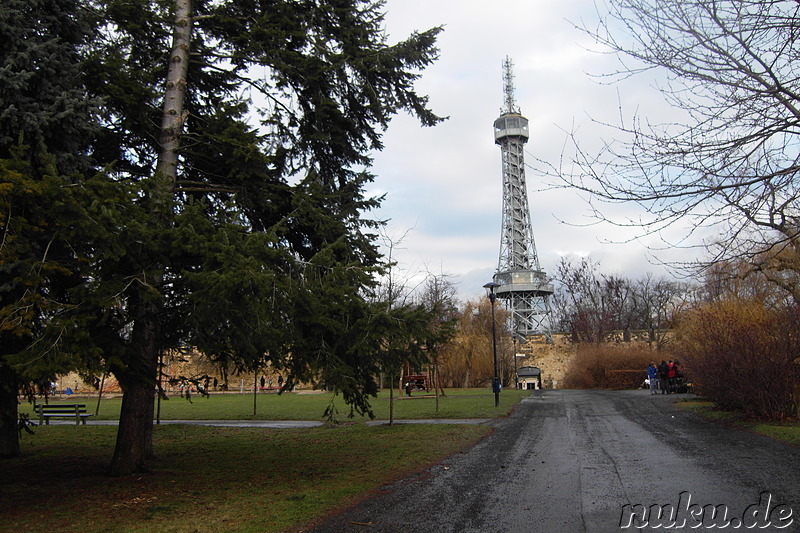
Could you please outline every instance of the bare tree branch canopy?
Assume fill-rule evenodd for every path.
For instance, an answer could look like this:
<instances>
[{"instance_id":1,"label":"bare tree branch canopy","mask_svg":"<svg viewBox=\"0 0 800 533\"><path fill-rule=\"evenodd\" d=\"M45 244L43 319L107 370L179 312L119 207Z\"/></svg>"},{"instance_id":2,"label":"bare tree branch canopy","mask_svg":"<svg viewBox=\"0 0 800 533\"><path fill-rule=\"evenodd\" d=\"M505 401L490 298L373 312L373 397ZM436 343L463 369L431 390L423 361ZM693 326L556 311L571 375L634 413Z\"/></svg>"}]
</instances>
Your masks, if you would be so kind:
<instances>
[{"instance_id":1,"label":"bare tree branch canopy","mask_svg":"<svg viewBox=\"0 0 800 533\"><path fill-rule=\"evenodd\" d=\"M556 278L559 283L553 302L556 328L571 333L574 340L578 342L600 343L608 341L614 331L622 331L624 340L630 340L632 331L646 331L650 345L660 349L666 344L666 334L692 291L692 287L684 283L654 277L650 274L635 280L617 275L600 272L600 264L587 258L575 262L563 257L557 266Z\"/></svg>"},{"instance_id":2,"label":"bare tree branch canopy","mask_svg":"<svg viewBox=\"0 0 800 533\"><path fill-rule=\"evenodd\" d=\"M690 225L689 238L698 227L715 229L719 239L710 246L714 260L742 257L763 268L778 255L800 255L798 196L800 192L800 83L797 67L800 56L800 3L786 0L606 0L607 13L596 28L580 28L620 59L620 69L604 76L617 82L650 70L666 72L666 83L657 89L674 112L672 122L652 123L640 115L612 126L617 141L604 143L601 150L591 154L573 132L575 157L552 170L569 186L582 190L601 202L638 204L646 210L642 220L614 221L621 225L641 226L646 233L656 233L679 222ZM594 205L596 217L611 221L609 213Z\"/></svg>"}]
</instances>

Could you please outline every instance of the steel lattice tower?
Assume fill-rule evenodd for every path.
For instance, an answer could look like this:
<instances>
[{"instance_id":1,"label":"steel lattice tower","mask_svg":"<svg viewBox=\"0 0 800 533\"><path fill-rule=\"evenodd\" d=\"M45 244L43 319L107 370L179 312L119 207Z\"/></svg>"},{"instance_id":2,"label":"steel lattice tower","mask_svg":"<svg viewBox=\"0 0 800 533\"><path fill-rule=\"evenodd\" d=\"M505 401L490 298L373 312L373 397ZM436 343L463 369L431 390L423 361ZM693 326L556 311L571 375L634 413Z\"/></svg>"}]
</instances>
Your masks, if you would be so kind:
<instances>
[{"instance_id":1,"label":"steel lattice tower","mask_svg":"<svg viewBox=\"0 0 800 533\"><path fill-rule=\"evenodd\" d=\"M529 139L528 119L522 116L514 98L513 67L511 60L507 57L504 62L503 73L505 104L502 115L494 121L495 144L500 145L502 156L503 192L503 207L501 241L498 268L494 278L496 297L504 299L512 315L514 333L525 338L534 335L544 335L547 341L552 341L550 325L550 305L549 298L553 293L553 286L540 266L534 241L527 196L524 167L524 145Z\"/></svg>"}]
</instances>

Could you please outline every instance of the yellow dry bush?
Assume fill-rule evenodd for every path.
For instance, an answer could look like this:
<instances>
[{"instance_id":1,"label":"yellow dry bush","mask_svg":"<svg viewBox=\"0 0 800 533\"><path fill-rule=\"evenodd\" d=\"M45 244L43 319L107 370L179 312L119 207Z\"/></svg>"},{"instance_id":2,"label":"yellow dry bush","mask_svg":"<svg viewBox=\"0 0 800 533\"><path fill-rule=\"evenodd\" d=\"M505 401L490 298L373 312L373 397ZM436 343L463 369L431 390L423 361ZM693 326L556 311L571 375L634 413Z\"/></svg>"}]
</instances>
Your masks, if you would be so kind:
<instances>
[{"instance_id":1,"label":"yellow dry bush","mask_svg":"<svg viewBox=\"0 0 800 533\"><path fill-rule=\"evenodd\" d=\"M565 376L564 385L568 388L635 388L641 385L647 375L647 366L657 356L647 348L586 343L578 346L577 353L570 365Z\"/></svg>"},{"instance_id":2,"label":"yellow dry bush","mask_svg":"<svg viewBox=\"0 0 800 533\"><path fill-rule=\"evenodd\" d=\"M732 298L708 304L690 311L680 319L678 327L678 346L685 355L684 362L686 368L692 375L696 390L722 408L743 411L753 416L771 420L782 420L797 417L800 392L798 388L800 343L800 324L796 310L766 307L762 301Z\"/></svg>"}]
</instances>

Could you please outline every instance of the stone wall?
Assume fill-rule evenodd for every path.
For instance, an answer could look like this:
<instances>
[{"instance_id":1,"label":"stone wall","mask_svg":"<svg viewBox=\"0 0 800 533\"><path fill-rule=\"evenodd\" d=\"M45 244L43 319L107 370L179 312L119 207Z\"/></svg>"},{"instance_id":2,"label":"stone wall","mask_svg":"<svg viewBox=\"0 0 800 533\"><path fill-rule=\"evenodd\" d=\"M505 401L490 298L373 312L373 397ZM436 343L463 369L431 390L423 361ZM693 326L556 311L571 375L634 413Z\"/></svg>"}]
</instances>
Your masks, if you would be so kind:
<instances>
[{"instance_id":1,"label":"stone wall","mask_svg":"<svg viewBox=\"0 0 800 533\"><path fill-rule=\"evenodd\" d=\"M543 337L530 339L526 344L518 348L517 352L527 354L526 358L518 358L518 366L532 366L540 368L542 377L542 384L544 388L558 388L562 385L570 364L578 349L578 343L573 343L571 334L563 333L553 334L553 343L546 343ZM605 344L611 346L618 346L648 348L654 347L651 334L646 331L637 331L626 332L616 331L610 335L610 340ZM662 340L671 338L672 332L659 331L654 335Z\"/></svg>"},{"instance_id":2,"label":"stone wall","mask_svg":"<svg viewBox=\"0 0 800 533\"><path fill-rule=\"evenodd\" d=\"M542 338L532 339L522 346L518 346L517 353L527 355L523 358L519 357L517 362L519 367L531 366L540 368L543 388L558 388L563 381L568 367L577 350L577 345L571 342L571 336L566 334L553 334L553 343L548 343Z\"/></svg>"},{"instance_id":3,"label":"stone wall","mask_svg":"<svg viewBox=\"0 0 800 533\"><path fill-rule=\"evenodd\" d=\"M206 386L211 393L223 391L223 378L218 368L210 364L195 351L185 353L175 353L163 358L162 387L167 395L182 395L184 388L188 386L191 393L198 393L195 385L187 380L197 380L201 386ZM99 376L95 382L85 382L78 373L72 373L56 376L56 394L63 395L68 388L72 393L82 396L97 396L102 383L102 395L107 398L123 394L120 385L111 373L102 380ZM252 392L255 384L261 390L273 391L278 389L280 372L268 367L257 374L251 373L228 375L228 392ZM262 377L264 381L264 388L260 385ZM208 376L208 381L203 377Z\"/></svg>"},{"instance_id":4,"label":"stone wall","mask_svg":"<svg viewBox=\"0 0 800 533\"><path fill-rule=\"evenodd\" d=\"M558 388L562 386L568 368L577 351L578 344L572 342L571 334L555 333L551 344L546 342L544 337L531 338L523 345L517 347L517 353L526 355L517 359L517 367L530 366L541 368L542 384L544 388ZM193 377L206 373L213 376L215 372L207 365L197 366L194 362L198 359L197 354L184 354L180 357L174 357L165 362L165 374L176 377L180 376ZM624 344L630 346L638 344L647 346L649 337L647 332L634 331L624 336L622 332L615 332L608 344L617 345ZM75 392L96 394L96 388L83 382L76 373L59 377L59 392L70 386ZM229 390L233 392L251 392L256 377L252 374L229 376ZM113 376L107 376L102 394L112 394L121 392ZM271 389L277 386L278 371L268 369L263 372L267 387ZM164 386L168 393L178 393L178 389L165 383ZM627 336L631 341L622 340ZM220 383L222 378L218 376Z\"/></svg>"}]
</instances>

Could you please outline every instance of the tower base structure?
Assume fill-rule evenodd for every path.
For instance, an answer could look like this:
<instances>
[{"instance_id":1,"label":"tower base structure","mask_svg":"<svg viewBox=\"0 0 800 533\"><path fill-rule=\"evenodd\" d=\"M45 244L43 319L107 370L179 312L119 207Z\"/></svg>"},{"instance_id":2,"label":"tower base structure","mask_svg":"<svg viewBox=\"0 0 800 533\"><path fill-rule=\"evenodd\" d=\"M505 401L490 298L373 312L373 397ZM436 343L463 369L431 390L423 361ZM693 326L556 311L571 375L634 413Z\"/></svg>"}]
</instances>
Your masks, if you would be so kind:
<instances>
[{"instance_id":1,"label":"tower base structure","mask_svg":"<svg viewBox=\"0 0 800 533\"><path fill-rule=\"evenodd\" d=\"M549 299L555 290L543 270L515 270L513 271L497 272L494 277L494 282L500 285L494 289L497 297L506 301L506 305L512 314L513 332L526 339L537 336L543 336L546 342L553 343L550 319L550 304Z\"/></svg>"}]
</instances>

